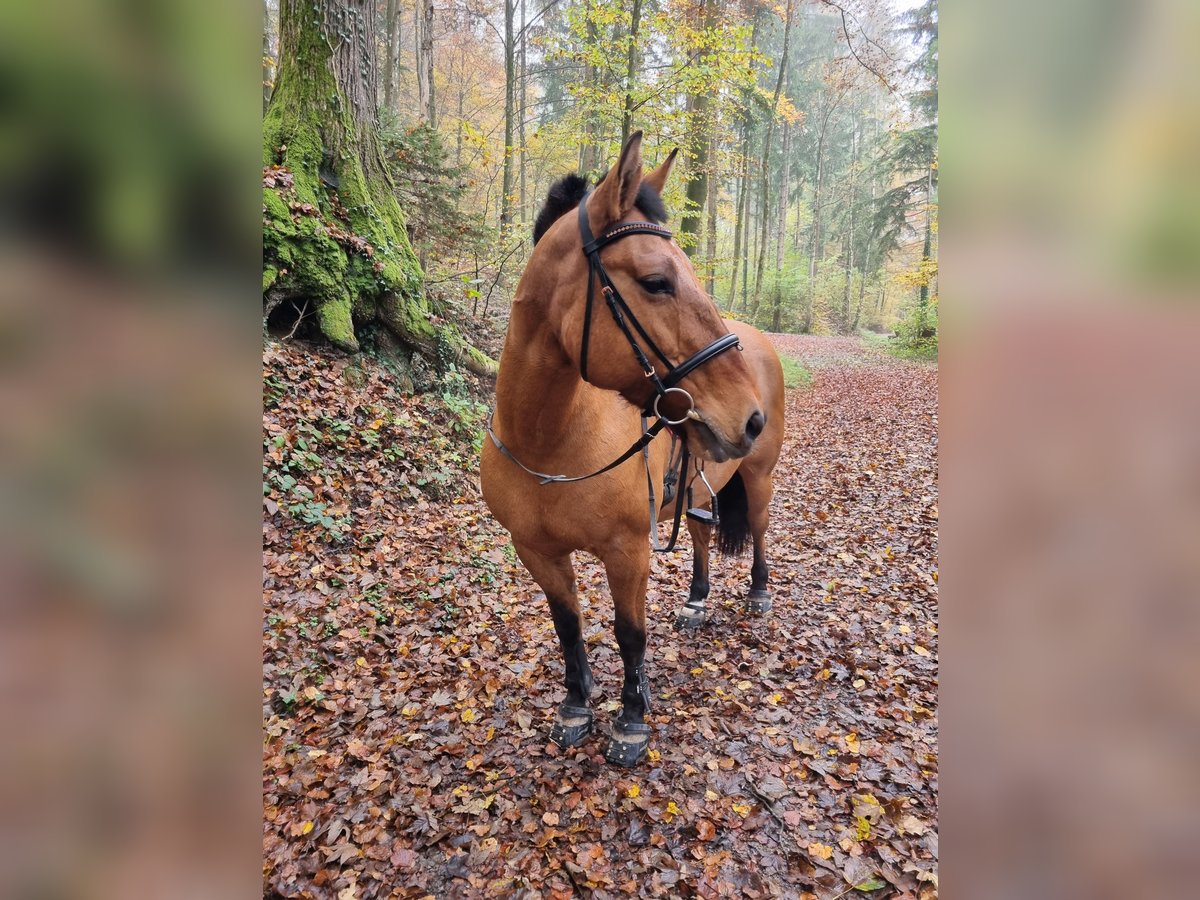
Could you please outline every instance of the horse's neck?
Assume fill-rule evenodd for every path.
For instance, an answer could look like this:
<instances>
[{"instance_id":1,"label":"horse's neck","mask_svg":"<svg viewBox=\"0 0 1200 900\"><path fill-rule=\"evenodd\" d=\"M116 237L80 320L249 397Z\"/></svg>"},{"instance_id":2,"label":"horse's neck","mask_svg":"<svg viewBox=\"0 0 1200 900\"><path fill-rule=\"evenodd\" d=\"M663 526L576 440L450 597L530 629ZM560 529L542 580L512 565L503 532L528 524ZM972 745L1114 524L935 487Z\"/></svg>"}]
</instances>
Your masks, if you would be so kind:
<instances>
[{"instance_id":1,"label":"horse's neck","mask_svg":"<svg viewBox=\"0 0 1200 900\"><path fill-rule=\"evenodd\" d=\"M578 437L581 431L573 425L585 414L586 392L578 372L565 356L544 324L536 321L537 314L515 304L508 337L502 354L496 389L496 423L500 438L515 452L524 452L530 456L553 456L558 451L566 450Z\"/></svg>"}]
</instances>

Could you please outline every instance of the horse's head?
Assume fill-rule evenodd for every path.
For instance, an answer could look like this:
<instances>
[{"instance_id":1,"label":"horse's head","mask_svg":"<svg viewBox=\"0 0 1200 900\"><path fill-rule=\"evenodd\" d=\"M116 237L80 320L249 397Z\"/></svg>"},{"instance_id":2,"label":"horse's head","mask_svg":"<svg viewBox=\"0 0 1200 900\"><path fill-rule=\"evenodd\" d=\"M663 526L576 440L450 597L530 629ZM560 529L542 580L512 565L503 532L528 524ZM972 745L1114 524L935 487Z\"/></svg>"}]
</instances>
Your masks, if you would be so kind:
<instances>
[{"instance_id":1,"label":"horse's head","mask_svg":"<svg viewBox=\"0 0 1200 900\"><path fill-rule=\"evenodd\" d=\"M639 408L652 407L657 391L631 343L632 338L662 380L668 377L668 363L675 368L730 333L715 304L702 287L685 253L675 242L660 235L635 230L604 245L599 255L604 270L625 305L629 335L619 326L583 251L584 238L578 213L561 216L540 240L529 269L548 293L546 314L563 351L593 386L617 391ZM737 347L705 360L678 381L678 388L660 398L659 410L668 418L680 420L693 454L718 461L746 455L766 423L752 374ZM674 151L656 171L642 173L641 135L638 131L624 147L617 163L584 202L590 234L600 239L618 224L649 221L646 191L657 201L674 162ZM585 301L588 279L593 279L594 298L589 320ZM694 411L689 416L686 393L694 399ZM585 320L590 321L585 340Z\"/></svg>"}]
</instances>

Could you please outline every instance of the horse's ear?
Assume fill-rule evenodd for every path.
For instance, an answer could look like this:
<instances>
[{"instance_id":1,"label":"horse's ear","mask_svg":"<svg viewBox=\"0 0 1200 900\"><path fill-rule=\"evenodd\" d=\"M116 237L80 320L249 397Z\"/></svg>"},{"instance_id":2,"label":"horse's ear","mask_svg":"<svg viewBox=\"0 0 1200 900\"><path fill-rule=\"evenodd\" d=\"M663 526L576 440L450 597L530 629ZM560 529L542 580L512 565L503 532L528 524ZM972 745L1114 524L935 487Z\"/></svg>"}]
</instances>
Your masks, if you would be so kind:
<instances>
[{"instance_id":1,"label":"horse's ear","mask_svg":"<svg viewBox=\"0 0 1200 900\"><path fill-rule=\"evenodd\" d=\"M679 151L676 147L670 153L664 162L655 169L644 176L643 183L651 188L661 196L666 182Z\"/></svg>"},{"instance_id":2,"label":"horse's ear","mask_svg":"<svg viewBox=\"0 0 1200 900\"><path fill-rule=\"evenodd\" d=\"M641 147L643 134L640 130L632 135L622 150L619 160L594 191L588 203L589 220L594 233L598 235L607 227L619 221L633 208L643 176Z\"/></svg>"}]
</instances>

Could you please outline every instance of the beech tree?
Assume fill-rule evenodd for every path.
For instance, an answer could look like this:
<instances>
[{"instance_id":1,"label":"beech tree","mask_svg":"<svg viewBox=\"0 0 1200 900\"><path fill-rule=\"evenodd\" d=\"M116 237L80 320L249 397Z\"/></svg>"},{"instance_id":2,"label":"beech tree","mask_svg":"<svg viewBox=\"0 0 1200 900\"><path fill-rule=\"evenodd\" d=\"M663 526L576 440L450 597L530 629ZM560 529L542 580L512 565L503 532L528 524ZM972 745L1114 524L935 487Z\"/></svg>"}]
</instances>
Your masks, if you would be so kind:
<instances>
[{"instance_id":1,"label":"beech tree","mask_svg":"<svg viewBox=\"0 0 1200 900\"><path fill-rule=\"evenodd\" d=\"M321 334L344 351L357 352L361 328L381 325L394 340L384 341L401 355L419 352L432 359L457 361L479 374L492 374L496 365L468 344L453 327L440 323L424 291L423 274L406 233L405 221L384 159L377 129L376 15L373 4L358 0L281 0L279 75L263 124L264 312L269 317L288 302L300 318L312 314Z\"/></svg>"}]
</instances>

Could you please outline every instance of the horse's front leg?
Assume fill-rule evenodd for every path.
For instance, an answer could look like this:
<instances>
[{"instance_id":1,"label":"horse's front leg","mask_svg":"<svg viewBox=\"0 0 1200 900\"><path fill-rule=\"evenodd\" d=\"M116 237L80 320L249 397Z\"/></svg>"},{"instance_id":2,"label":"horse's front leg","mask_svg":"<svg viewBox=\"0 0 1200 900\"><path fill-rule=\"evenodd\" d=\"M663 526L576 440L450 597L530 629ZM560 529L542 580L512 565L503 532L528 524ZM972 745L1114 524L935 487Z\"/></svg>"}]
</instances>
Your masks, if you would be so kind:
<instances>
[{"instance_id":1,"label":"horse's front leg","mask_svg":"<svg viewBox=\"0 0 1200 900\"><path fill-rule=\"evenodd\" d=\"M710 588L709 579L709 562L712 525L689 518L687 523L692 542L694 555L693 570L688 599L677 614L676 627L683 629L694 629L704 624L708 618L706 603Z\"/></svg>"},{"instance_id":2,"label":"horse's front leg","mask_svg":"<svg viewBox=\"0 0 1200 900\"><path fill-rule=\"evenodd\" d=\"M649 689L645 669L646 630L645 623L645 602L649 569L649 548L639 534L639 540L608 556L604 560L615 609L615 630L624 668L621 714L614 723L606 754L608 762L627 767L634 766L644 757L648 748L651 729L644 720L650 705Z\"/></svg>"},{"instance_id":3,"label":"horse's front leg","mask_svg":"<svg viewBox=\"0 0 1200 900\"><path fill-rule=\"evenodd\" d=\"M594 684L587 661L585 644L582 635L582 617L578 600L575 574L569 553L556 557L546 556L517 544L517 553L534 579L545 591L564 660L566 697L557 712L550 736L554 742L565 748L579 745L593 730L594 714L587 704Z\"/></svg>"}]
</instances>

